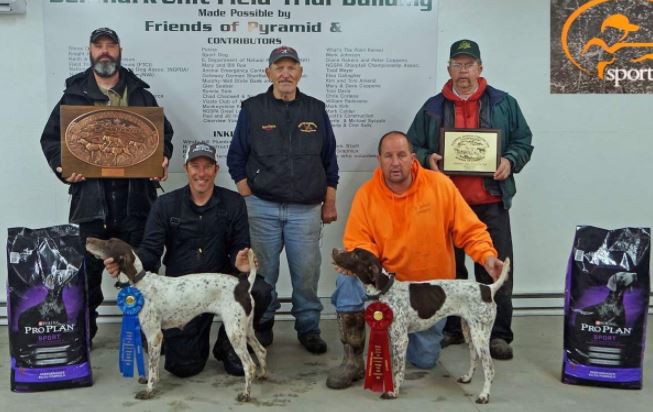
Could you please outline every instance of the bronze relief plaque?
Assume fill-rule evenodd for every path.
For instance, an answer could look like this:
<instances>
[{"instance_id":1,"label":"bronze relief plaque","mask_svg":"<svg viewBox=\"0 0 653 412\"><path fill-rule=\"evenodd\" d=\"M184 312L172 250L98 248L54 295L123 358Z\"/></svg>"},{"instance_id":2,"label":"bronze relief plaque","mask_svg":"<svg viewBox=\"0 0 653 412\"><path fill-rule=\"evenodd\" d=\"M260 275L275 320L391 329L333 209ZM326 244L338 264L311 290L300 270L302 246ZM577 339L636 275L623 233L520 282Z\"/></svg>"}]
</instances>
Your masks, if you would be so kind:
<instances>
[{"instance_id":1,"label":"bronze relief plaque","mask_svg":"<svg viewBox=\"0 0 653 412\"><path fill-rule=\"evenodd\" d=\"M85 106L71 106L61 105L61 149L63 176L68 177L74 172L82 174L86 177L144 177L157 177L162 175L163 147L163 109L158 107L123 107Z\"/></svg>"}]
</instances>

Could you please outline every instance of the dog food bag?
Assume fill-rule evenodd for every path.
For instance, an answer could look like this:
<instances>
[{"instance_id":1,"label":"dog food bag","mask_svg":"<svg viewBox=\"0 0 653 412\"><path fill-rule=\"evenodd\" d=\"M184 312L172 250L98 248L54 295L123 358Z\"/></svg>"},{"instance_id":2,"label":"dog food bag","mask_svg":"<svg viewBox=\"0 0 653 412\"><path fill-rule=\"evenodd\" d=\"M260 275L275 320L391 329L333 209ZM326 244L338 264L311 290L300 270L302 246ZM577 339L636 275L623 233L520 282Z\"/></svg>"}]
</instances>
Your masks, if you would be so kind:
<instances>
[{"instance_id":1,"label":"dog food bag","mask_svg":"<svg viewBox=\"0 0 653 412\"><path fill-rule=\"evenodd\" d=\"M564 383L635 389L642 389L643 360L650 289L649 263L650 259L650 228L627 228L607 230L589 226L578 226L566 275L563 364L561 377Z\"/></svg>"},{"instance_id":2,"label":"dog food bag","mask_svg":"<svg viewBox=\"0 0 653 412\"><path fill-rule=\"evenodd\" d=\"M27 392L92 385L91 366L89 360L89 348L87 296L83 264L84 252L79 236L79 228L75 225L63 225L41 229L8 228L7 254L8 260L7 306L11 370L11 390L17 392Z\"/></svg>"}]
</instances>

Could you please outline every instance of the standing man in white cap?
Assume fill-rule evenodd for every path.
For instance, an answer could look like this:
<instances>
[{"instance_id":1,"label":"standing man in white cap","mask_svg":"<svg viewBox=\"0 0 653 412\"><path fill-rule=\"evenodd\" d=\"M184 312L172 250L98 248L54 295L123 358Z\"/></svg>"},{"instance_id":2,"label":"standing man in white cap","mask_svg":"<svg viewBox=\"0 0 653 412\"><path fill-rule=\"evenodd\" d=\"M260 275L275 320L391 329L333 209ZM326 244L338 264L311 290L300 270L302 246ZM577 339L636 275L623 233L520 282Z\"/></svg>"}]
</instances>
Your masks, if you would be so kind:
<instances>
[{"instance_id":1,"label":"standing man in white cap","mask_svg":"<svg viewBox=\"0 0 653 412\"><path fill-rule=\"evenodd\" d=\"M513 333L511 329L514 264L509 212L516 190L514 174L520 172L529 160L533 150L531 131L516 100L506 92L493 88L481 75L483 68L478 43L464 38L451 44L448 71L451 78L444 86L441 93L427 100L417 113L407 135L413 145L417 159L423 166L437 171L440 157L439 137L441 128L474 128L499 129L501 138L501 157L499 166L493 176L451 176L452 180L466 201L482 222L486 224L494 245L502 261L508 257L513 262L509 279L495 296L497 307L497 316L491 335L490 350L493 358L506 360L514 357L510 343L513 339ZM441 346L464 342L458 318L449 318ZM456 249L456 274L459 279L468 278L464 250ZM483 266L478 263L474 264L476 281L483 283L492 283L492 279Z\"/></svg>"},{"instance_id":2,"label":"standing man in white cap","mask_svg":"<svg viewBox=\"0 0 653 412\"><path fill-rule=\"evenodd\" d=\"M69 192L72 196L70 204L69 222L78 224L83 245L87 237L107 238L118 237L136 248L140 243L150 207L157 197L156 189L160 187L158 180L164 181L167 177L168 161L172 154L173 147L172 142L173 130L168 120L164 118L164 155L162 161L162 176L154 179L86 179L82 174L74 172L67 179L61 176L61 154L60 105L112 106L140 106L153 107L158 106L155 97L147 90L149 86L135 75L132 71L121 66L122 49L118 35L114 30L105 27L96 29L91 33L89 46L90 68L67 79L63 96L53 109L40 140L43 152L53 172L64 183L70 185ZM103 301L101 282L102 263L86 251L85 262L89 298L90 324L90 338L94 337L97 330L97 308Z\"/></svg>"},{"instance_id":3,"label":"standing man in white cap","mask_svg":"<svg viewBox=\"0 0 653 412\"><path fill-rule=\"evenodd\" d=\"M322 307L317 292L321 261L319 244L322 226L336 220L336 190L338 179L335 137L323 102L300 92L297 86L303 71L296 49L282 45L271 52L265 73L272 84L267 91L243 102L227 158L229 171L247 205L252 245L260 263L260 271L268 282L275 287L279 274L279 259L281 251L285 248L292 282L292 314L295 318L295 328L299 341L309 352L319 354L327 350L326 342L321 338L319 324ZM280 306L275 290L272 303L263 317L263 327L256 334L263 345L271 345L274 314Z\"/></svg>"}]
</instances>

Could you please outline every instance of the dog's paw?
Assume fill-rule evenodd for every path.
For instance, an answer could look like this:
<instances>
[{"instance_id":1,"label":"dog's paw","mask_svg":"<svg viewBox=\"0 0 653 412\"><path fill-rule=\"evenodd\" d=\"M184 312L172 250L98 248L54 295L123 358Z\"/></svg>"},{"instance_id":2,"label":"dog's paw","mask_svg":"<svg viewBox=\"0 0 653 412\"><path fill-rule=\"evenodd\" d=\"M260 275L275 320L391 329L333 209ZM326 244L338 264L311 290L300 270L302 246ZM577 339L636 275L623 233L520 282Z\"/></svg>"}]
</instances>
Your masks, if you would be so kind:
<instances>
[{"instance_id":1,"label":"dog's paw","mask_svg":"<svg viewBox=\"0 0 653 412\"><path fill-rule=\"evenodd\" d=\"M457 382L467 384L471 382L472 381L472 377L467 375L463 375L457 379Z\"/></svg>"},{"instance_id":2,"label":"dog's paw","mask_svg":"<svg viewBox=\"0 0 653 412\"><path fill-rule=\"evenodd\" d=\"M149 391L146 390L138 392L135 396L135 398L141 400L146 400L151 399L154 397L155 393L154 391Z\"/></svg>"},{"instance_id":3,"label":"dog's paw","mask_svg":"<svg viewBox=\"0 0 653 412\"><path fill-rule=\"evenodd\" d=\"M146 384L148 383L148 379L144 376L139 376L138 381L139 384Z\"/></svg>"},{"instance_id":4,"label":"dog's paw","mask_svg":"<svg viewBox=\"0 0 653 412\"><path fill-rule=\"evenodd\" d=\"M478 404L485 404L489 403L490 394L481 394L476 400L475 402Z\"/></svg>"},{"instance_id":5,"label":"dog's paw","mask_svg":"<svg viewBox=\"0 0 653 412\"><path fill-rule=\"evenodd\" d=\"M251 399L249 394L241 393L237 396L236 400L239 402L249 402L250 400Z\"/></svg>"},{"instance_id":6,"label":"dog's paw","mask_svg":"<svg viewBox=\"0 0 653 412\"><path fill-rule=\"evenodd\" d=\"M396 393L394 392L384 392L381 396L380 398L383 399L387 400L390 399L396 399L397 397Z\"/></svg>"},{"instance_id":7,"label":"dog's paw","mask_svg":"<svg viewBox=\"0 0 653 412\"><path fill-rule=\"evenodd\" d=\"M257 379L262 381L267 380L268 376L267 377L267 373L263 372L265 373L258 373L256 377Z\"/></svg>"}]
</instances>

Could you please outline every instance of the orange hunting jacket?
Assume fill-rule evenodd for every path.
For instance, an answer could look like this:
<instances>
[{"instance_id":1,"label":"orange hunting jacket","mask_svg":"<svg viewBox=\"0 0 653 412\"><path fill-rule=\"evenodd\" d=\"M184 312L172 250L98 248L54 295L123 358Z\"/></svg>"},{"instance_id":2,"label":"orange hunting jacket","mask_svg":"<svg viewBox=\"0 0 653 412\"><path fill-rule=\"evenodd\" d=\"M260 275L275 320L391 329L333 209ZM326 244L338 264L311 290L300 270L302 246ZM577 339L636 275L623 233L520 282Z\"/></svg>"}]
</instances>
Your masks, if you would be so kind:
<instances>
[{"instance_id":1,"label":"orange hunting jacket","mask_svg":"<svg viewBox=\"0 0 653 412\"><path fill-rule=\"evenodd\" d=\"M455 278L455 268L454 245L463 249L476 262L483 263L488 256L498 257L485 226L467 204L449 178L441 173L422 168L415 160L412 167L413 182L408 191L400 195L394 194L386 185L380 168L376 169L372 178L362 185L355 195L343 237L344 246L348 251L358 248L368 250L380 258L383 266L387 271L396 273L396 278L401 281L418 281Z\"/></svg>"}]
</instances>

